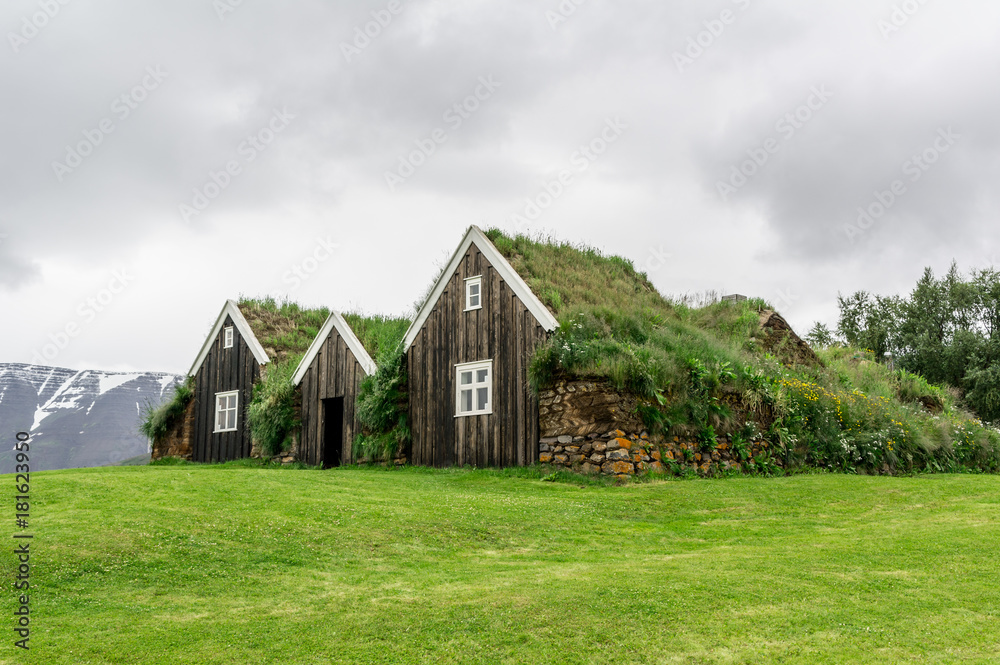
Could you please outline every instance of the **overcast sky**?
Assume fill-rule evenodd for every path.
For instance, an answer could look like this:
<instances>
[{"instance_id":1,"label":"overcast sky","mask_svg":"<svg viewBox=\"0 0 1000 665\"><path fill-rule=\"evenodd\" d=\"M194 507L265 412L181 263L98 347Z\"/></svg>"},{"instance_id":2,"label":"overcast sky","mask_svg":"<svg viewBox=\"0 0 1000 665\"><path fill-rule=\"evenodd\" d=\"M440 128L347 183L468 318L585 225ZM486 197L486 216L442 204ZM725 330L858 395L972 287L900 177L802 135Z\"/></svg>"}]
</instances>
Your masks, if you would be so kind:
<instances>
[{"instance_id":1,"label":"overcast sky","mask_svg":"<svg viewBox=\"0 0 1000 665\"><path fill-rule=\"evenodd\" d=\"M768 298L802 334L816 319L835 325L837 291L907 292L926 265L943 272L954 258L966 270L1000 261L1000 4L992 0L724 0L693 2L583 0L243 1L5 0L0 11L0 122L0 362L37 362L73 368L186 372L226 298L268 294L345 310L404 313L411 309L470 224L554 235L628 257L667 295L716 290Z\"/></svg>"}]
</instances>

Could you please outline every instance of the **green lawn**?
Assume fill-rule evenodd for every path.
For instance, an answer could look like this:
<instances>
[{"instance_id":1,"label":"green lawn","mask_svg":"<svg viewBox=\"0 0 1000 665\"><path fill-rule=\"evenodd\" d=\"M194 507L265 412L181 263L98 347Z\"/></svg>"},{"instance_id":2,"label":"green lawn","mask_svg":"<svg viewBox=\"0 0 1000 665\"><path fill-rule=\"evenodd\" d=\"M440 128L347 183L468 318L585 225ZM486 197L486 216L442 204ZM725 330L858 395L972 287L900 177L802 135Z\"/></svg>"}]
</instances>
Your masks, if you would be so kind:
<instances>
[{"instance_id":1,"label":"green lawn","mask_svg":"<svg viewBox=\"0 0 1000 665\"><path fill-rule=\"evenodd\" d=\"M118 468L33 474L33 629L30 660L12 646L13 593L7 583L0 604L5 620L0 662L65 663L728 663L1000 663L1000 476L857 477L834 475L650 483L616 487L556 483L496 472L350 469L329 472L218 467L179 466ZM9 581L15 563L9 552L2 561ZM3 476L2 482L13 496L13 477Z\"/></svg>"}]
</instances>

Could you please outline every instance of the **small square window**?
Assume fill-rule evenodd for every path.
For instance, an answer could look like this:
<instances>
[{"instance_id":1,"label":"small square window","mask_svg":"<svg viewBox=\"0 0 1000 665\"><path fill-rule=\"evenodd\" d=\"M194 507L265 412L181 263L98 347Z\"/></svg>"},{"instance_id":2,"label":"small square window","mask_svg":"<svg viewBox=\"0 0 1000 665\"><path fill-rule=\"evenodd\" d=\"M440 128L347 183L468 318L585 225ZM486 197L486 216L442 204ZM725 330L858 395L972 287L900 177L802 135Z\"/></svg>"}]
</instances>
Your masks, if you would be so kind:
<instances>
[{"instance_id":1,"label":"small square window","mask_svg":"<svg viewBox=\"0 0 1000 665\"><path fill-rule=\"evenodd\" d=\"M232 326L224 328L224 348L233 348L234 344L234 330Z\"/></svg>"},{"instance_id":2,"label":"small square window","mask_svg":"<svg viewBox=\"0 0 1000 665\"><path fill-rule=\"evenodd\" d=\"M456 405L456 417L480 415L487 415L492 413L492 372L493 360L457 366Z\"/></svg>"},{"instance_id":3,"label":"small square window","mask_svg":"<svg viewBox=\"0 0 1000 665\"><path fill-rule=\"evenodd\" d=\"M236 431L238 423L238 391L232 391L234 392L220 393L216 395L216 420L215 433L232 431Z\"/></svg>"},{"instance_id":4,"label":"small square window","mask_svg":"<svg viewBox=\"0 0 1000 665\"><path fill-rule=\"evenodd\" d=\"M466 288L466 311L474 310L482 308L482 276L476 276L465 280Z\"/></svg>"}]
</instances>

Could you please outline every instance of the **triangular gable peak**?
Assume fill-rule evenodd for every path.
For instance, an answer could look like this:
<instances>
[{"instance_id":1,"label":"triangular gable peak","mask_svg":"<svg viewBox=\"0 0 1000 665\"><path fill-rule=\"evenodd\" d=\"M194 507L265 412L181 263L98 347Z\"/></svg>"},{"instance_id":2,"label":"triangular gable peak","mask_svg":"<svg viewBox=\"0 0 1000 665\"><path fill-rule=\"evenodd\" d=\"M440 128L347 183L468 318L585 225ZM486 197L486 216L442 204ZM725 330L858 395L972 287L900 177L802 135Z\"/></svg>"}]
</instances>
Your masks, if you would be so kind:
<instances>
[{"instance_id":1,"label":"triangular gable peak","mask_svg":"<svg viewBox=\"0 0 1000 665\"><path fill-rule=\"evenodd\" d=\"M222 310L211 332L207 338L194 364L189 372L189 376L195 376L210 353L214 342L222 331L227 317L231 318L236 328L259 364L264 365L270 362L268 355L254 334L248 322L239 309L238 304L232 300L228 300Z\"/></svg>"},{"instance_id":2,"label":"triangular gable peak","mask_svg":"<svg viewBox=\"0 0 1000 665\"><path fill-rule=\"evenodd\" d=\"M404 338L404 351L409 350L419 333L471 246L475 245L509 287L532 314L541 327L550 333L560 327L557 319L539 299L501 253L497 249L481 229L472 225L418 313Z\"/></svg>"},{"instance_id":3,"label":"triangular gable peak","mask_svg":"<svg viewBox=\"0 0 1000 665\"><path fill-rule=\"evenodd\" d=\"M297 368L293 378L293 385L299 386L315 358L334 329L340 334L367 376L372 376L377 368L375 363L357 337L353 330L340 313L333 310L307 351Z\"/></svg>"}]
</instances>

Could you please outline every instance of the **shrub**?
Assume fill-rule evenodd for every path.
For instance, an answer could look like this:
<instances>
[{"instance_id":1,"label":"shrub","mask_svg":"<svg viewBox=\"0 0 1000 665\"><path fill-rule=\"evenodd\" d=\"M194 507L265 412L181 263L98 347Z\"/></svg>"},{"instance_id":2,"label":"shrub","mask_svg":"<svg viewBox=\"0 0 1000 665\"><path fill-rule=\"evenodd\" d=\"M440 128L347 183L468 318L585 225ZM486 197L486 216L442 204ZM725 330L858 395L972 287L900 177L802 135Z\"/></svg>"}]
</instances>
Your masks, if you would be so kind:
<instances>
[{"instance_id":1,"label":"shrub","mask_svg":"<svg viewBox=\"0 0 1000 665\"><path fill-rule=\"evenodd\" d=\"M402 348L398 345L392 353L386 353L374 374L365 378L360 385L355 414L362 426L362 433L355 438L355 445L364 459L373 460L391 461L401 449L405 449L410 439L410 431L408 423L408 406L407 379Z\"/></svg>"},{"instance_id":2,"label":"shrub","mask_svg":"<svg viewBox=\"0 0 1000 665\"><path fill-rule=\"evenodd\" d=\"M139 427L139 431L151 441L155 443L161 441L177 424L184 415L194 395L194 377L188 377L186 381L176 386L171 399L156 407L147 402L143 410Z\"/></svg>"},{"instance_id":3,"label":"shrub","mask_svg":"<svg viewBox=\"0 0 1000 665\"><path fill-rule=\"evenodd\" d=\"M899 396L901 400L908 403L919 404L930 411L937 412L943 411L945 407L945 393L942 389L932 385L925 379L918 375L910 373L901 369L898 374L899 378Z\"/></svg>"},{"instance_id":4,"label":"shrub","mask_svg":"<svg viewBox=\"0 0 1000 665\"><path fill-rule=\"evenodd\" d=\"M289 449L293 433L301 426L296 401L298 392L292 382L292 377L299 360L294 356L282 362L266 365L261 378L254 387L251 401L248 408L248 423L250 434L263 453L269 456L275 456Z\"/></svg>"}]
</instances>

